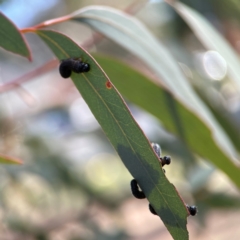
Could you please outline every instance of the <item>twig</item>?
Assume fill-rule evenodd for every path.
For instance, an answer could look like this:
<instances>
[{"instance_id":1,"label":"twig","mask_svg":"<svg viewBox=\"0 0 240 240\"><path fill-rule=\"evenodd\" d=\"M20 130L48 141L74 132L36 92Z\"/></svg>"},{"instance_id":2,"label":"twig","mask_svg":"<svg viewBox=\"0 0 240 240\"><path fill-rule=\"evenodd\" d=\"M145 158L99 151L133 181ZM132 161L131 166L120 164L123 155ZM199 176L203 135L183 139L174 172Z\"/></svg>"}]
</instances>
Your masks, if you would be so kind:
<instances>
[{"instance_id":1,"label":"twig","mask_svg":"<svg viewBox=\"0 0 240 240\"><path fill-rule=\"evenodd\" d=\"M48 62L28 73L22 76L11 81L0 86L0 93L1 93L20 87L21 84L30 80L39 75L40 75L44 74L58 66L59 62L59 61L55 59ZM68 15L61 17L46 21L39 24L35 26L30 28L26 28L21 30L22 33L33 32L37 29L40 28L51 25L63 22L69 20L69 15ZM90 49L93 45L98 43L104 38L101 34L97 33L94 33L92 38L85 41L82 45L82 47L86 49ZM144 1L140 2L136 1L133 3L125 9L125 12L132 14L136 13L142 6L146 2Z\"/></svg>"}]
</instances>

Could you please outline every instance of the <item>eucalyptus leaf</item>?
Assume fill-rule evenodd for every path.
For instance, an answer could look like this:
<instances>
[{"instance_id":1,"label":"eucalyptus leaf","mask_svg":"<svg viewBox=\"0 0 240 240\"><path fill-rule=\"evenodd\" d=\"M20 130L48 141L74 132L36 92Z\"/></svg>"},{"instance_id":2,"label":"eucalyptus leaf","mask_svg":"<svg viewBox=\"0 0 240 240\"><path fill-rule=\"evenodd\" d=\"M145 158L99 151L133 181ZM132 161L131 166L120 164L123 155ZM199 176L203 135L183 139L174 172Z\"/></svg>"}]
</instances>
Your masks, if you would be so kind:
<instances>
[{"instance_id":1,"label":"eucalyptus leaf","mask_svg":"<svg viewBox=\"0 0 240 240\"><path fill-rule=\"evenodd\" d=\"M133 176L137 181L155 210L162 220L174 239L183 240L188 239L188 233L186 227L187 210L182 200L178 194L175 188L168 180L165 176L160 165L159 160L152 148L150 143L141 130L135 121L120 94L94 59L69 38L59 33L51 31L38 30L36 32L51 49L59 60L71 58L79 58L90 65L90 71L82 74L72 73L71 77L74 83L96 118L100 124L103 130L121 158L123 162Z\"/></svg>"},{"instance_id":2,"label":"eucalyptus leaf","mask_svg":"<svg viewBox=\"0 0 240 240\"><path fill-rule=\"evenodd\" d=\"M228 66L228 72L231 78L233 79L240 89L240 62L239 57L234 50L230 45L224 38L212 25L206 18L196 11L182 3L176 1L172 6L181 17L182 17L205 47L208 49L213 50L219 52L221 56L225 59Z\"/></svg>"},{"instance_id":3,"label":"eucalyptus leaf","mask_svg":"<svg viewBox=\"0 0 240 240\"><path fill-rule=\"evenodd\" d=\"M19 159L9 156L2 154L0 154L0 164L22 164L22 161Z\"/></svg>"},{"instance_id":4,"label":"eucalyptus leaf","mask_svg":"<svg viewBox=\"0 0 240 240\"><path fill-rule=\"evenodd\" d=\"M135 18L123 12L109 7L95 6L91 6L77 11L71 14L72 19L86 24L98 31L127 49L137 56L153 70L164 85L168 88L175 98L182 103L211 129L212 137L217 144L217 147L226 154L228 155L233 162L237 162L238 154L228 137L208 109L195 93L180 70L178 65L167 49L152 35L142 23ZM178 128L178 135L183 139L185 138L184 133L187 129L183 129L174 109L174 104L168 110L172 112L175 123ZM188 128L192 130L192 135L199 128L191 122L188 122ZM172 101L170 97L168 101Z\"/></svg>"},{"instance_id":5,"label":"eucalyptus leaf","mask_svg":"<svg viewBox=\"0 0 240 240\"><path fill-rule=\"evenodd\" d=\"M119 61L109 58L101 56L95 56L95 58L111 79L114 84L120 92L124 96L130 101L144 109L158 118L166 129L173 134L177 135L179 128L183 131L184 138L182 139L193 152L198 154L198 155L208 159L217 167L227 174L230 179L240 188L240 169L233 164L230 158L221 151L213 140L211 132L208 126L196 116L177 99L170 94L165 88L152 82L154 81ZM176 119L179 119L180 126L177 126Z\"/></svg>"},{"instance_id":6,"label":"eucalyptus leaf","mask_svg":"<svg viewBox=\"0 0 240 240\"><path fill-rule=\"evenodd\" d=\"M21 33L13 23L5 16L0 12L0 34L1 38L0 43L0 47L4 48L6 50L22 56L27 58L31 61L31 55L29 49L25 40L22 34Z\"/></svg>"}]
</instances>

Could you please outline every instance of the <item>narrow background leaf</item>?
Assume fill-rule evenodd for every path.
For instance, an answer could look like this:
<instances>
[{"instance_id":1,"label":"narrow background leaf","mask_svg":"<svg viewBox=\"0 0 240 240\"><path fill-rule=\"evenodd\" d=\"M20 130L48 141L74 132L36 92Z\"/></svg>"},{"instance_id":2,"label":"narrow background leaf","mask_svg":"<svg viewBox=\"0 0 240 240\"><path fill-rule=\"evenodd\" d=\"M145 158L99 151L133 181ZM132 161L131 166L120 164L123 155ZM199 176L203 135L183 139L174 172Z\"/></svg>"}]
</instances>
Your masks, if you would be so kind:
<instances>
[{"instance_id":1,"label":"narrow background leaf","mask_svg":"<svg viewBox=\"0 0 240 240\"><path fill-rule=\"evenodd\" d=\"M94 56L104 70L112 80L112 81L119 91L130 101L144 109L158 118L167 130L176 135L178 135L178 131L175 120L177 118L184 135L184 139L182 139L190 148L193 151L199 155L210 160L217 167L227 174L230 179L240 188L240 169L232 163L232 161L219 149L214 141L213 141L211 132L207 126L198 118L166 90L162 87L153 83L150 79L122 63L111 58L99 56ZM168 110L172 108L172 112Z\"/></svg>"},{"instance_id":2,"label":"narrow background leaf","mask_svg":"<svg viewBox=\"0 0 240 240\"><path fill-rule=\"evenodd\" d=\"M188 239L188 233L186 227L187 210L173 185L168 181L159 164L158 159L149 142L133 118L127 107L118 92L96 62L83 50L71 40L65 36L55 32L49 31L35 31L46 43L60 60L65 59L70 57L75 58L81 57L83 61L89 63L91 69L88 73L80 74L76 74L72 73L72 79L82 96L85 100L109 139L123 161L125 165L133 176L138 182L150 202L170 232L174 239L183 240Z\"/></svg>"},{"instance_id":3,"label":"narrow background leaf","mask_svg":"<svg viewBox=\"0 0 240 240\"><path fill-rule=\"evenodd\" d=\"M23 162L19 159L11 157L6 155L0 154L0 164L22 164Z\"/></svg>"},{"instance_id":4,"label":"narrow background leaf","mask_svg":"<svg viewBox=\"0 0 240 240\"><path fill-rule=\"evenodd\" d=\"M196 91L201 98L205 103L211 111L212 113L224 129L225 131L228 135L237 150L240 152L240 133L237 127L236 128L236 123L231 121L231 119L228 113L223 107L214 105L213 102L210 101L203 92L196 89Z\"/></svg>"},{"instance_id":5,"label":"narrow background leaf","mask_svg":"<svg viewBox=\"0 0 240 240\"><path fill-rule=\"evenodd\" d=\"M240 90L240 63L239 58L233 49L230 45L224 38L212 25L207 19L199 13L191 8L180 2L175 2L172 6L176 11L185 21L189 26L201 42L207 49L214 50L220 53L223 58L225 59L228 66L228 72L230 76L236 83Z\"/></svg>"},{"instance_id":6,"label":"narrow background leaf","mask_svg":"<svg viewBox=\"0 0 240 240\"><path fill-rule=\"evenodd\" d=\"M180 70L177 64L167 49L157 41L151 33L135 18L120 11L108 7L92 6L73 13L72 16L74 20L85 23L103 34L107 37L129 50L137 56L151 68L164 83L173 95L187 107L191 111L195 113L195 115L202 119L211 130L212 137L217 144L219 149L225 152L233 162L237 160L238 154L230 140L208 109L195 93ZM176 112L172 112L174 115L175 124L179 125L178 134L183 140L185 138L183 130L177 121ZM188 127L193 132L199 127L189 124ZM168 101L172 101L170 97Z\"/></svg>"},{"instance_id":7,"label":"narrow background leaf","mask_svg":"<svg viewBox=\"0 0 240 240\"><path fill-rule=\"evenodd\" d=\"M1 38L0 42L0 46L6 50L22 56L27 58L31 61L31 55L29 49L25 40L23 36L14 24L5 16L0 12L0 38Z\"/></svg>"}]
</instances>

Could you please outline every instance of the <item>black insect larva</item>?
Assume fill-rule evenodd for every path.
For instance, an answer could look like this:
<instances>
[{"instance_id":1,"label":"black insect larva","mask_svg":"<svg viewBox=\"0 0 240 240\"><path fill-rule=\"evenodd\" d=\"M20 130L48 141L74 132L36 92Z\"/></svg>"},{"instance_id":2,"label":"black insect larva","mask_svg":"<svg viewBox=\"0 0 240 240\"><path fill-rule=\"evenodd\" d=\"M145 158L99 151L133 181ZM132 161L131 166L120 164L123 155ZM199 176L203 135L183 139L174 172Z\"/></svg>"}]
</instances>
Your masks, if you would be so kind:
<instances>
[{"instance_id":1,"label":"black insect larva","mask_svg":"<svg viewBox=\"0 0 240 240\"><path fill-rule=\"evenodd\" d=\"M131 182L131 187L132 193L136 198L141 199L142 199L146 198L145 194L141 191L140 191L136 180L134 178Z\"/></svg>"},{"instance_id":2,"label":"black insect larva","mask_svg":"<svg viewBox=\"0 0 240 240\"><path fill-rule=\"evenodd\" d=\"M131 187L132 193L135 197L139 199L143 199L146 198L145 194L141 191L140 191L136 180L134 178L131 182ZM149 205L149 209L152 214L157 215L156 211L154 209L150 203Z\"/></svg>"},{"instance_id":3,"label":"black insect larva","mask_svg":"<svg viewBox=\"0 0 240 240\"><path fill-rule=\"evenodd\" d=\"M162 162L162 166L166 165L164 164L169 165L171 162L171 157L169 156L163 156L165 157L161 158Z\"/></svg>"},{"instance_id":4,"label":"black insect larva","mask_svg":"<svg viewBox=\"0 0 240 240\"><path fill-rule=\"evenodd\" d=\"M155 143L152 143L152 147L154 151L157 155L159 157L159 161L160 161L162 166L166 165L165 164L169 165L171 162L171 158L168 156L161 157L161 149L159 145ZM131 182L131 187L132 193L135 197L139 199L143 199L146 198L144 192L140 191L139 188L138 184L135 178ZM157 215L156 211L154 209L150 203L149 205L149 209L152 214ZM193 208L194 206L191 206L189 212L192 216L194 211ZM165 174L165 170L163 168L163 170ZM187 207L189 206L187 205L186 205ZM191 210L191 214L190 212Z\"/></svg>"},{"instance_id":5,"label":"black insect larva","mask_svg":"<svg viewBox=\"0 0 240 240\"><path fill-rule=\"evenodd\" d=\"M71 59L65 59L67 60L63 60L60 64L59 69L60 74L63 78L67 78L71 76L72 67L73 63L73 60Z\"/></svg>"},{"instance_id":6,"label":"black insect larva","mask_svg":"<svg viewBox=\"0 0 240 240\"><path fill-rule=\"evenodd\" d=\"M81 72L88 72L90 69L90 65L86 63L82 63L81 68Z\"/></svg>"},{"instance_id":7,"label":"black insect larva","mask_svg":"<svg viewBox=\"0 0 240 240\"><path fill-rule=\"evenodd\" d=\"M63 78L67 78L71 76L71 72L79 73L88 72L90 69L90 65L81 61L81 59L74 59L70 58L68 59L62 60L60 64L59 69L60 74Z\"/></svg>"},{"instance_id":8,"label":"black insect larva","mask_svg":"<svg viewBox=\"0 0 240 240\"><path fill-rule=\"evenodd\" d=\"M149 205L149 209L152 214L157 215L156 211L154 209L150 203Z\"/></svg>"},{"instance_id":9,"label":"black insect larva","mask_svg":"<svg viewBox=\"0 0 240 240\"><path fill-rule=\"evenodd\" d=\"M189 213L191 216L195 216L196 215L198 211L197 212L197 207L193 205L193 206L186 205L187 209L188 209Z\"/></svg>"},{"instance_id":10,"label":"black insect larva","mask_svg":"<svg viewBox=\"0 0 240 240\"><path fill-rule=\"evenodd\" d=\"M162 166L167 165L169 165L171 162L171 157L169 156L164 156L162 159L161 154L161 149L159 145L155 143L152 143L152 145L153 149L159 158L161 162Z\"/></svg>"}]
</instances>

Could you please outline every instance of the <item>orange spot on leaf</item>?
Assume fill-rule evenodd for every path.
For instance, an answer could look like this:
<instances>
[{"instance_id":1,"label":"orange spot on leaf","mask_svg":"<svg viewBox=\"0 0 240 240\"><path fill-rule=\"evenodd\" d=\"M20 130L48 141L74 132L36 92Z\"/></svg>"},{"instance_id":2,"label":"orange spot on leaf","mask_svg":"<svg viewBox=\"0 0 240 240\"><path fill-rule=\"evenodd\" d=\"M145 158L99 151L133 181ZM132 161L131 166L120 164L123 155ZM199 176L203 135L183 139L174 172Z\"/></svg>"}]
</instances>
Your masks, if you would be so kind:
<instances>
[{"instance_id":1,"label":"orange spot on leaf","mask_svg":"<svg viewBox=\"0 0 240 240\"><path fill-rule=\"evenodd\" d=\"M106 83L106 87L109 89L113 88L112 87L112 85L110 81L108 80Z\"/></svg>"}]
</instances>

